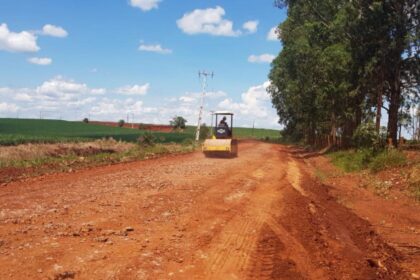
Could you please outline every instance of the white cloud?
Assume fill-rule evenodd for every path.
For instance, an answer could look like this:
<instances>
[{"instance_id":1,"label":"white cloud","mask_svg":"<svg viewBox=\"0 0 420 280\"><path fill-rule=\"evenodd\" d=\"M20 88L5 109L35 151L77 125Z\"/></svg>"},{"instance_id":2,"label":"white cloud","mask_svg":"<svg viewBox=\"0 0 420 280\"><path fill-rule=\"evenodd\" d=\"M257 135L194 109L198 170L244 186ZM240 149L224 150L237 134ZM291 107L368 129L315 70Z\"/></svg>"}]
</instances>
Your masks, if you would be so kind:
<instances>
[{"instance_id":1,"label":"white cloud","mask_svg":"<svg viewBox=\"0 0 420 280\"><path fill-rule=\"evenodd\" d=\"M141 115L143 119L145 113L152 113L159 112L158 108L150 107L145 107L143 101L135 100L129 98L125 100L104 98L98 102L92 107L91 107L89 112L93 115L97 116L101 116L110 119L111 117L115 119L119 117L126 116L127 113L137 115L138 118Z\"/></svg>"},{"instance_id":2,"label":"white cloud","mask_svg":"<svg viewBox=\"0 0 420 280\"><path fill-rule=\"evenodd\" d=\"M105 92L107 92L105 88L93 88L95 89L91 89L90 93L93 95L103 95L107 93Z\"/></svg>"},{"instance_id":3,"label":"white cloud","mask_svg":"<svg viewBox=\"0 0 420 280\"><path fill-rule=\"evenodd\" d=\"M1 104L0 107L0 115L5 116L14 116L14 112L18 110L21 117L39 117L41 113L43 118L60 118L76 120L80 120L84 117L88 117L89 113L95 115L97 120L117 120L125 117L128 111L137 115L139 121L144 114L155 115L159 115L160 111L153 107L144 106L143 101L139 100L138 96L133 97L129 96L125 97L120 96L110 99L104 94L110 93L114 93L118 90L127 94L137 94L144 93L149 86L148 84L141 86L128 86L117 89L95 88L79 82L59 76L57 76L41 83L39 86L31 88L18 88L0 87Z\"/></svg>"},{"instance_id":4,"label":"white cloud","mask_svg":"<svg viewBox=\"0 0 420 280\"><path fill-rule=\"evenodd\" d=\"M272 41L278 41L279 39L278 40L279 31L277 26L276 26L272 28L271 28L268 34L267 35L267 40Z\"/></svg>"},{"instance_id":5,"label":"white cloud","mask_svg":"<svg viewBox=\"0 0 420 280\"><path fill-rule=\"evenodd\" d=\"M183 32L191 35L198 34L210 34L216 36L237 36L241 34L241 31L237 30L233 30L233 22L229 20L223 18L225 14L225 11L222 7L218 6L215 8L201 9L197 9L191 12L184 14L182 18L177 21L177 25Z\"/></svg>"},{"instance_id":6,"label":"white cloud","mask_svg":"<svg viewBox=\"0 0 420 280\"><path fill-rule=\"evenodd\" d=\"M55 26L50 24L46 24L43 28L41 34L43 35L55 37L63 38L68 36L68 32L66 30L59 26Z\"/></svg>"},{"instance_id":7,"label":"white cloud","mask_svg":"<svg viewBox=\"0 0 420 280\"><path fill-rule=\"evenodd\" d=\"M147 83L143 85L139 85L127 86L121 87L116 90L117 92L117 93L125 95L146 95L148 92L150 88L150 84L148 83Z\"/></svg>"},{"instance_id":8,"label":"white cloud","mask_svg":"<svg viewBox=\"0 0 420 280\"><path fill-rule=\"evenodd\" d=\"M19 107L15 104L8 103L4 102L1 102L0 105L0 112L5 113L14 113L18 111L19 109Z\"/></svg>"},{"instance_id":9,"label":"white cloud","mask_svg":"<svg viewBox=\"0 0 420 280\"><path fill-rule=\"evenodd\" d=\"M275 111L272 107L270 97L267 92L270 82L267 81L261 85L251 87L245 92L241 96L241 102L236 102L229 98L225 99L218 104L218 108L225 110L234 111L238 116L241 122L249 126L252 125L253 120L259 120L259 126L270 127L274 127L278 119Z\"/></svg>"},{"instance_id":10,"label":"white cloud","mask_svg":"<svg viewBox=\"0 0 420 280\"><path fill-rule=\"evenodd\" d=\"M243 24L243 29L244 29L250 33L253 33L257 32L258 27L259 23L256 19L255 21L248 21Z\"/></svg>"},{"instance_id":11,"label":"white cloud","mask_svg":"<svg viewBox=\"0 0 420 280\"><path fill-rule=\"evenodd\" d=\"M157 9L159 4L160 1L161 3L161 0L130 0L130 5L133 7L139 8L144 11L149 11L153 9Z\"/></svg>"},{"instance_id":12,"label":"white cloud","mask_svg":"<svg viewBox=\"0 0 420 280\"><path fill-rule=\"evenodd\" d=\"M28 102L33 100L33 96L29 95L31 94L26 93L22 92L24 93L17 93L14 98L14 100L19 101L23 101Z\"/></svg>"},{"instance_id":13,"label":"white cloud","mask_svg":"<svg viewBox=\"0 0 420 280\"><path fill-rule=\"evenodd\" d=\"M197 93L199 92L193 93L186 92L183 96L179 97L179 101L186 103L189 103L198 102L201 97L202 93ZM205 97L205 99L217 99L223 97L225 97L227 94L223 91L209 91L211 92L206 92Z\"/></svg>"},{"instance_id":14,"label":"white cloud","mask_svg":"<svg viewBox=\"0 0 420 280\"><path fill-rule=\"evenodd\" d=\"M187 96L182 96L178 99L182 102L187 103L195 102L197 99L196 97L185 95Z\"/></svg>"},{"instance_id":15,"label":"white cloud","mask_svg":"<svg viewBox=\"0 0 420 280\"><path fill-rule=\"evenodd\" d=\"M27 31L23 31L18 33L13 32L9 30L7 24L4 23L0 25L0 50L12 52L36 52L40 50L39 46L37 44L37 37L33 34Z\"/></svg>"},{"instance_id":16,"label":"white cloud","mask_svg":"<svg viewBox=\"0 0 420 280\"><path fill-rule=\"evenodd\" d=\"M31 57L33 58L29 58L28 61L33 64L42 65L42 66L49 65L52 63L52 59L50 58L45 58Z\"/></svg>"},{"instance_id":17,"label":"white cloud","mask_svg":"<svg viewBox=\"0 0 420 280\"><path fill-rule=\"evenodd\" d=\"M87 93L89 90L86 84L82 83L78 83L71 80L66 79L60 76L58 76L50 80L46 81L40 86L36 88L36 93L43 94L47 96L63 96L69 94L71 95L76 94Z\"/></svg>"},{"instance_id":18,"label":"white cloud","mask_svg":"<svg viewBox=\"0 0 420 280\"><path fill-rule=\"evenodd\" d=\"M213 99L222 98L220 97L224 97L228 94L226 92L222 91L218 90L220 91L214 91L208 92L206 93L206 97Z\"/></svg>"},{"instance_id":19,"label":"white cloud","mask_svg":"<svg viewBox=\"0 0 420 280\"><path fill-rule=\"evenodd\" d=\"M139 47L139 49L140 51L153 52L161 54L168 54L172 53L172 50L170 49L164 48L159 44L151 45L141 44Z\"/></svg>"},{"instance_id":20,"label":"white cloud","mask_svg":"<svg viewBox=\"0 0 420 280\"><path fill-rule=\"evenodd\" d=\"M262 54L260 55L252 55L248 57L248 62L253 63L271 63L275 58L275 56L271 54Z\"/></svg>"}]
</instances>

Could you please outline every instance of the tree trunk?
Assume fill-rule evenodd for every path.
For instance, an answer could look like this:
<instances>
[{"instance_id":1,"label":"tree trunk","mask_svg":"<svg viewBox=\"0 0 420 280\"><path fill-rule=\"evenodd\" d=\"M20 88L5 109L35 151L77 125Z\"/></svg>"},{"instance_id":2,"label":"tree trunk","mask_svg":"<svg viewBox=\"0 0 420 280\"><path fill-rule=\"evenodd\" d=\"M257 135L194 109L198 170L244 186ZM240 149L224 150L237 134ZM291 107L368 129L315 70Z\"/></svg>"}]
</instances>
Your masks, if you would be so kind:
<instances>
[{"instance_id":1,"label":"tree trunk","mask_svg":"<svg viewBox=\"0 0 420 280\"><path fill-rule=\"evenodd\" d=\"M383 84L384 80L383 73L383 69L381 69L381 77L380 88L378 89L377 98L376 118L376 130L379 135L381 124L381 120L382 114L381 114L383 103Z\"/></svg>"},{"instance_id":2,"label":"tree trunk","mask_svg":"<svg viewBox=\"0 0 420 280\"><path fill-rule=\"evenodd\" d=\"M333 110L332 115L332 124L331 131L332 141L332 145L335 146L337 145L337 136L336 138L337 133L337 129L336 120L335 112Z\"/></svg>"},{"instance_id":3,"label":"tree trunk","mask_svg":"<svg viewBox=\"0 0 420 280\"><path fill-rule=\"evenodd\" d=\"M389 114L388 119L388 137L391 138L393 146L396 147L398 146L398 116L400 104L400 94L401 96L400 79L399 74L396 74L394 82L392 86L391 87L391 92L389 109L388 114ZM398 71L399 73L399 69L398 67Z\"/></svg>"}]
</instances>

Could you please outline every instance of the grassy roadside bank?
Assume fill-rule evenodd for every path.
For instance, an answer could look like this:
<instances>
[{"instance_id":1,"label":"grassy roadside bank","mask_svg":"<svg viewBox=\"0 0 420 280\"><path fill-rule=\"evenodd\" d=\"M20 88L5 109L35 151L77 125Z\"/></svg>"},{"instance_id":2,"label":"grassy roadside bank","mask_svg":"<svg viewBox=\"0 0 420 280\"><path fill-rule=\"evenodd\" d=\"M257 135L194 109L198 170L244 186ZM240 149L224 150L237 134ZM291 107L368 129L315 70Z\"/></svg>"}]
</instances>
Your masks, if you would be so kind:
<instances>
[{"instance_id":1,"label":"grassy roadside bank","mask_svg":"<svg viewBox=\"0 0 420 280\"><path fill-rule=\"evenodd\" d=\"M28 144L12 147L0 147L0 184L4 184L13 181L25 178L30 177L59 172L72 172L83 168L149 159L171 154L180 154L192 152L198 149L198 146L190 141L182 143L158 143L151 145L143 145L124 142L110 139L91 142L77 143L43 144Z\"/></svg>"},{"instance_id":2,"label":"grassy roadside bank","mask_svg":"<svg viewBox=\"0 0 420 280\"><path fill-rule=\"evenodd\" d=\"M370 189L377 194L381 196L388 197L391 192L397 189L420 202L420 153L417 151L401 151L396 149L386 150L374 154L371 150L365 149L359 150L353 150L339 151L328 153L327 156L333 165L348 174L354 174L363 177L365 183L365 187Z\"/></svg>"},{"instance_id":3,"label":"grassy roadside bank","mask_svg":"<svg viewBox=\"0 0 420 280\"><path fill-rule=\"evenodd\" d=\"M404 167L408 163L407 156L401 151L394 149L382 151L378 153L371 152L373 151L369 149L360 149L358 150L349 150L332 152L327 154L330 159L331 159L332 163L344 171L349 172L359 171L368 169L373 172L378 172L385 169L395 167Z\"/></svg>"}]
</instances>

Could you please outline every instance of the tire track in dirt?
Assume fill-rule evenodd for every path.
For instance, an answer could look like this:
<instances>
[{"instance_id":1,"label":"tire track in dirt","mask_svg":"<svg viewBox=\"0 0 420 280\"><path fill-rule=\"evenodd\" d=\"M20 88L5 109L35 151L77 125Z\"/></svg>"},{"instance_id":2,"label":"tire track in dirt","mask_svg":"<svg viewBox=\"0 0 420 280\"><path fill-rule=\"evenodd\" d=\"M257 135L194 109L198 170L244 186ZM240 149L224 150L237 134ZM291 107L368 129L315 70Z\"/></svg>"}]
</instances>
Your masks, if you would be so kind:
<instances>
[{"instance_id":1,"label":"tire track in dirt","mask_svg":"<svg viewBox=\"0 0 420 280\"><path fill-rule=\"evenodd\" d=\"M306 279L311 275L323 276L322 272L311 265L310 257L300 243L274 219L282 210L282 189L293 186L305 193L300 187L300 174L297 165L283 160L281 164L275 160L266 161L264 166L254 171L252 175L257 181L258 187L253 193L245 211L236 217L223 229L223 233L215 241L215 248L211 248L212 252L207 262L206 279L279 279L288 275L294 279Z\"/></svg>"},{"instance_id":2,"label":"tire track in dirt","mask_svg":"<svg viewBox=\"0 0 420 280\"><path fill-rule=\"evenodd\" d=\"M272 203L281 196L279 187L264 182L264 178L271 173L270 166L272 166L272 162L267 162L261 167L255 170L250 176L256 181L257 187L248 201L246 209L235 217L224 227L223 231L213 243L213 247L209 248L210 251L205 270L206 279L243 279L246 273L250 257L253 251L261 229L269 216ZM285 172L277 174L279 180L285 177Z\"/></svg>"}]
</instances>

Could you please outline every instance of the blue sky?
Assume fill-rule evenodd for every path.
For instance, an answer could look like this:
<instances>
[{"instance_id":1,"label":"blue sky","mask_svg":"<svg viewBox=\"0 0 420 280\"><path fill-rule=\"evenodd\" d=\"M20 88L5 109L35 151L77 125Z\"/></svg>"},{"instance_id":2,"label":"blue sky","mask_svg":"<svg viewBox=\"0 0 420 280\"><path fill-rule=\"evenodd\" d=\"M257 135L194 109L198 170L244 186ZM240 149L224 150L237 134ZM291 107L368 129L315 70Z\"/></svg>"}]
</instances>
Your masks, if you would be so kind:
<instances>
[{"instance_id":1,"label":"blue sky","mask_svg":"<svg viewBox=\"0 0 420 280\"><path fill-rule=\"evenodd\" d=\"M281 50L281 44L274 36L268 37L270 30L285 19L287 11L274 8L272 0L251 0L247 1L231 0L177 0L65 0L61 1L2 0L0 6L0 117L39 117L40 113L46 118L80 119L86 116L99 120L117 120L129 114L138 122L167 123L173 115L184 115L191 125L196 123L199 100L200 84L197 74L199 70L209 70L215 73L214 79L209 81L209 93L205 106L207 110L231 110L237 113L237 125L248 126L255 120L259 127L279 127L275 112L265 91L271 59Z\"/></svg>"}]
</instances>

